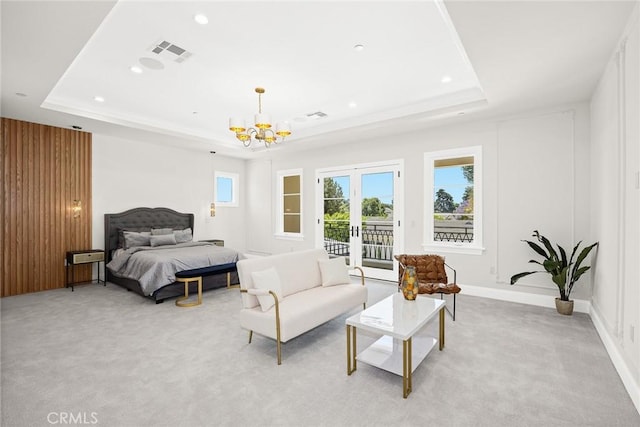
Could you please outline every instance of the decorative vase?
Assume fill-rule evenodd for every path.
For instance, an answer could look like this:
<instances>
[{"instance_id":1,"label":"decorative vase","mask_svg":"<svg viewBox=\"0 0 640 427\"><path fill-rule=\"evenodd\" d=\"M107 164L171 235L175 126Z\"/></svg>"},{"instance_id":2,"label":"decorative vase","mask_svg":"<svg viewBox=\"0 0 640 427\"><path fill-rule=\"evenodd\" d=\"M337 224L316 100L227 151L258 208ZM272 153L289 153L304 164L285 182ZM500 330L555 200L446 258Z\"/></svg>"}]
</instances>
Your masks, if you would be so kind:
<instances>
[{"instance_id":1,"label":"decorative vase","mask_svg":"<svg viewBox=\"0 0 640 427\"><path fill-rule=\"evenodd\" d=\"M415 300L418 293L418 282L415 267L411 266L407 266L404 271L402 279L402 292L405 299L410 300Z\"/></svg>"},{"instance_id":2,"label":"decorative vase","mask_svg":"<svg viewBox=\"0 0 640 427\"><path fill-rule=\"evenodd\" d=\"M567 315L572 315L573 310L574 302L573 300L566 301L556 297L555 302L556 308L558 313L560 314Z\"/></svg>"}]
</instances>

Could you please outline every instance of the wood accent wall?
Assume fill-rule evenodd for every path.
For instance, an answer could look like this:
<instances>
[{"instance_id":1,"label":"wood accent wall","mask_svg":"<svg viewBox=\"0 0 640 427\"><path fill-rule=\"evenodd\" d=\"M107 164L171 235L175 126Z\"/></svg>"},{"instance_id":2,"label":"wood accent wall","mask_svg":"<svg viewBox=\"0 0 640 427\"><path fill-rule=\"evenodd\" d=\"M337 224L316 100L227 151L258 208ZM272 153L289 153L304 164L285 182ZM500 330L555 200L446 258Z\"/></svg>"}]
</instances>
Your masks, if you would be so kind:
<instances>
[{"instance_id":1,"label":"wood accent wall","mask_svg":"<svg viewBox=\"0 0 640 427\"><path fill-rule=\"evenodd\" d=\"M2 142L0 146L2 184L0 190L2 225L0 229L0 285L2 297L65 287L65 259L67 251L91 249L92 233L91 190L92 180L91 161L92 135L89 133L3 118L1 122ZM92 264L75 266L75 281L91 280ZM74 218L72 208L74 200L80 200L82 207L79 217Z\"/></svg>"}]
</instances>

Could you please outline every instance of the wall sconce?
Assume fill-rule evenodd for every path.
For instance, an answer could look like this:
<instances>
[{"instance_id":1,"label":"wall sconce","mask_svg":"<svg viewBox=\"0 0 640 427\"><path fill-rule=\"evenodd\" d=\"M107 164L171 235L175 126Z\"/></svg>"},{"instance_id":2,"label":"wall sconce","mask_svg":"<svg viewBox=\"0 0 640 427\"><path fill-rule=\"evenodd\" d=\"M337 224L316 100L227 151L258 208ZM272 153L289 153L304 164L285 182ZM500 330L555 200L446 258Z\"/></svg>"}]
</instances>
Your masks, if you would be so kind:
<instances>
[{"instance_id":1,"label":"wall sconce","mask_svg":"<svg viewBox=\"0 0 640 427\"><path fill-rule=\"evenodd\" d=\"M82 208L81 200L74 200L72 206L72 208L73 218L77 218L80 217L81 212Z\"/></svg>"},{"instance_id":2,"label":"wall sconce","mask_svg":"<svg viewBox=\"0 0 640 427\"><path fill-rule=\"evenodd\" d=\"M211 203L210 206L210 215L211 217L215 217L216 212L215 203Z\"/></svg>"}]
</instances>

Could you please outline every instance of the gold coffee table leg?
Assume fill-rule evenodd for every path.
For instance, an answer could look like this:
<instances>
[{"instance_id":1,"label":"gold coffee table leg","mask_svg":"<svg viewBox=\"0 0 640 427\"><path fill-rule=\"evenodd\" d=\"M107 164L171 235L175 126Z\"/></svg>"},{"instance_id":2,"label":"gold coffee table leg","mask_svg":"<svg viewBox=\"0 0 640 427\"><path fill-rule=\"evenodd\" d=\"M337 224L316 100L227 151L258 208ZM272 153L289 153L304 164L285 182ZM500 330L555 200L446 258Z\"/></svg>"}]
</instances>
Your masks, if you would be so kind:
<instances>
[{"instance_id":1,"label":"gold coffee table leg","mask_svg":"<svg viewBox=\"0 0 640 427\"><path fill-rule=\"evenodd\" d=\"M442 351L445 345L445 312L444 308L440 310L439 317L439 350Z\"/></svg>"},{"instance_id":2,"label":"gold coffee table leg","mask_svg":"<svg viewBox=\"0 0 640 427\"><path fill-rule=\"evenodd\" d=\"M406 399L412 390L412 338L403 341L403 397Z\"/></svg>"},{"instance_id":3,"label":"gold coffee table leg","mask_svg":"<svg viewBox=\"0 0 640 427\"><path fill-rule=\"evenodd\" d=\"M356 370L356 328L349 325L347 325L347 374L350 375Z\"/></svg>"}]
</instances>

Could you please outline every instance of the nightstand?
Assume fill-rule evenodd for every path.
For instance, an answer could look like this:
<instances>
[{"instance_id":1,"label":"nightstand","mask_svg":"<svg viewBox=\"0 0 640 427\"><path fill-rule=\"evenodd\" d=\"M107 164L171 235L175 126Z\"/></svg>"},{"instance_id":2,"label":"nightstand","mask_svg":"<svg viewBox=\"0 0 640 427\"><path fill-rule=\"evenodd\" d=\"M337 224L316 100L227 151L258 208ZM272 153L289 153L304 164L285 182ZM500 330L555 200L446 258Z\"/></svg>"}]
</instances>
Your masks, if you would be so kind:
<instances>
[{"instance_id":1,"label":"nightstand","mask_svg":"<svg viewBox=\"0 0 640 427\"><path fill-rule=\"evenodd\" d=\"M89 282L75 282L75 278L74 269L75 265L98 263L98 274L97 283L101 282L106 286L105 280L100 280L100 262L105 263L105 255L103 250L99 249L92 249L94 250L70 251L66 253L66 287L71 287L72 291L74 291L74 285L93 283L93 280ZM70 279L69 269L71 269L71 282Z\"/></svg>"},{"instance_id":2,"label":"nightstand","mask_svg":"<svg viewBox=\"0 0 640 427\"><path fill-rule=\"evenodd\" d=\"M212 243L217 246L224 246L224 240L216 239L206 239L204 240L199 240L202 242L208 242Z\"/></svg>"}]
</instances>

